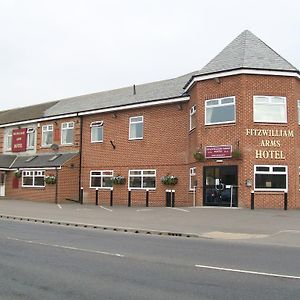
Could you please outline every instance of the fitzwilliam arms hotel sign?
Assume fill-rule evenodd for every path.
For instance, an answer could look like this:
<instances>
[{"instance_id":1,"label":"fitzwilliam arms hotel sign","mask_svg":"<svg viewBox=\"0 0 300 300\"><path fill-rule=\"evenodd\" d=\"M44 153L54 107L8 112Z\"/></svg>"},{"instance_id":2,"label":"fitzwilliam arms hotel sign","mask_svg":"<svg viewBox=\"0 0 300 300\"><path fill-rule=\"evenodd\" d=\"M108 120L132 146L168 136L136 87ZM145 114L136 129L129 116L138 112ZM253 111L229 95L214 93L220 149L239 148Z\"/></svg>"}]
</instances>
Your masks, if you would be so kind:
<instances>
[{"instance_id":1,"label":"fitzwilliam arms hotel sign","mask_svg":"<svg viewBox=\"0 0 300 300\"><path fill-rule=\"evenodd\" d=\"M284 160L285 156L284 152L280 149L282 145L282 138L288 139L289 138L294 138L294 130L270 129L246 129L246 136L254 136L261 137L261 139L258 146L262 147L262 149L255 150L255 159L267 159Z\"/></svg>"}]
</instances>

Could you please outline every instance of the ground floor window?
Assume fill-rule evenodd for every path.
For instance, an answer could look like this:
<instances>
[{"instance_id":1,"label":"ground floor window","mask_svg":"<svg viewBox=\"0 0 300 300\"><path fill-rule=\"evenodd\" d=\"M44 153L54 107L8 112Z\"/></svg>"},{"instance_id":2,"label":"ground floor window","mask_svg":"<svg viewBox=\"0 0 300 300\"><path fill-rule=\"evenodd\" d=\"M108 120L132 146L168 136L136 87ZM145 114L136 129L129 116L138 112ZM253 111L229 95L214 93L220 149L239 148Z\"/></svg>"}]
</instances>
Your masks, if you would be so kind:
<instances>
[{"instance_id":1,"label":"ground floor window","mask_svg":"<svg viewBox=\"0 0 300 300\"><path fill-rule=\"evenodd\" d=\"M197 185L196 174L196 167L192 167L191 169L190 167L189 180L189 188L190 190L194 190L195 189Z\"/></svg>"},{"instance_id":2,"label":"ground floor window","mask_svg":"<svg viewBox=\"0 0 300 300\"><path fill-rule=\"evenodd\" d=\"M257 165L254 167L255 185L255 190L260 191L286 191L287 189L287 166L271 165Z\"/></svg>"},{"instance_id":3,"label":"ground floor window","mask_svg":"<svg viewBox=\"0 0 300 300\"><path fill-rule=\"evenodd\" d=\"M22 172L22 187L44 187L45 185L44 179L45 177L45 171L41 170L25 170L23 171Z\"/></svg>"},{"instance_id":4,"label":"ground floor window","mask_svg":"<svg viewBox=\"0 0 300 300\"><path fill-rule=\"evenodd\" d=\"M105 171L100 170L90 171L90 188L111 188L112 186L113 171L111 170L103 170Z\"/></svg>"},{"instance_id":5,"label":"ground floor window","mask_svg":"<svg viewBox=\"0 0 300 300\"><path fill-rule=\"evenodd\" d=\"M155 189L156 187L156 170L129 170L129 174L128 187L132 189Z\"/></svg>"}]
</instances>

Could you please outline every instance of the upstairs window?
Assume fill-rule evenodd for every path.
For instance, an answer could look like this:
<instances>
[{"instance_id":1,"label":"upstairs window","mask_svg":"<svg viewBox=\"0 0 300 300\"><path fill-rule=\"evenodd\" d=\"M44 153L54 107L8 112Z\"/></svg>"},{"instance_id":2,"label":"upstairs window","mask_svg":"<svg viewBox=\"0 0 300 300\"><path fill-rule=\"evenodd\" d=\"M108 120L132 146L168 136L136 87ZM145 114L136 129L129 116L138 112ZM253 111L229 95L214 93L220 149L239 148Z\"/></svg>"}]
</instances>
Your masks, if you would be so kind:
<instances>
[{"instance_id":1,"label":"upstairs window","mask_svg":"<svg viewBox=\"0 0 300 300\"><path fill-rule=\"evenodd\" d=\"M27 149L29 150L33 150L35 147L35 129L33 128L28 128L27 131Z\"/></svg>"},{"instance_id":2,"label":"upstairs window","mask_svg":"<svg viewBox=\"0 0 300 300\"><path fill-rule=\"evenodd\" d=\"M64 145L71 145L73 144L74 128L74 122L64 122L66 123L62 123L61 128L61 144Z\"/></svg>"},{"instance_id":3,"label":"upstairs window","mask_svg":"<svg viewBox=\"0 0 300 300\"><path fill-rule=\"evenodd\" d=\"M195 105L191 107L190 112L190 130L194 129L196 126L196 105Z\"/></svg>"},{"instance_id":4,"label":"upstairs window","mask_svg":"<svg viewBox=\"0 0 300 300\"><path fill-rule=\"evenodd\" d=\"M23 170L25 171L22 171L22 187L43 187L45 186L44 179L44 171L27 170Z\"/></svg>"},{"instance_id":5,"label":"upstairs window","mask_svg":"<svg viewBox=\"0 0 300 300\"><path fill-rule=\"evenodd\" d=\"M42 146L51 146L53 143L53 125L46 125L42 126Z\"/></svg>"},{"instance_id":6,"label":"upstairs window","mask_svg":"<svg viewBox=\"0 0 300 300\"><path fill-rule=\"evenodd\" d=\"M90 124L91 130L91 142L94 143L99 142L103 142L103 121L95 121Z\"/></svg>"},{"instance_id":7,"label":"upstairs window","mask_svg":"<svg viewBox=\"0 0 300 300\"><path fill-rule=\"evenodd\" d=\"M233 123L236 121L235 112L236 111L235 104L235 97L230 97L222 98L206 100L205 103L205 125L223 124L228 123Z\"/></svg>"},{"instance_id":8,"label":"upstairs window","mask_svg":"<svg viewBox=\"0 0 300 300\"><path fill-rule=\"evenodd\" d=\"M12 149L12 129L8 129L6 132L5 145L5 150L7 151L11 151Z\"/></svg>"},{"instance_id":9,"label":"upstairs window","mask_svg":"<svg viewBox=\"0 0 300 300\"><path fill-rule=\"evenodd\" d=\"M143 116L138 116L136 117L130 117L129 126L129 140L143 139L143 121Z\"/></svg>"},{"instance_id":10,"label":"upstairs window","mask_svg":"<svg viewBox=\"0 0 300 300\"><path fill-rule=\"evenodd\" d=\"M269 96L254 96L253 99L254 121L254 122L271 123L287 123L287 114L286 99L285 97Z\"/></svg>"}]
</instances>

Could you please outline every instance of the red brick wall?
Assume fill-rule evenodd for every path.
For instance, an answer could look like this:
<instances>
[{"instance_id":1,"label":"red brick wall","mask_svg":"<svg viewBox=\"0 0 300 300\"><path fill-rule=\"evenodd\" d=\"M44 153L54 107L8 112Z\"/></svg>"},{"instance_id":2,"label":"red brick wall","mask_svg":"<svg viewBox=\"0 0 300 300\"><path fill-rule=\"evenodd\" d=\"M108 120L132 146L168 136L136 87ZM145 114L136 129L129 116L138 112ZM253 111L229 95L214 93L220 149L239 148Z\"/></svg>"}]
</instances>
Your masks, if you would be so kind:
<instances>
[{"instance_id":1,"label":"red brick wall","mask_svg":"<svg viewBox=\"0 0 300 300\"><path fill-rule=\"evenodd\" d=\"M298 168L300 164L299 147L299 133L297 101L300 97L299 81L293 78L278 76L240 75L230 77L220 78L220 84L213 80L200 81L191 89L198 91L191 94L192 98L198 97L198 125L197 130L198 146L203 148L210 145L231 145L235 148L239 147L243 156L243 160L224 159L223 163L219 164L214 160L208 160L203 163L197 162L198 185L197 198L199 204L203 201L203 180L202 176L203 170L203 166L214 165L229 165L233 164L238 165L239 197L239 206L244 207L250 207L250 194L254 187L246 187L245 184L246 179L254 180L254 164L271 165L288 165L289 190L288 197L289 203L289 207L300 207L299 190ZM253 95L278 96L285 96L287 100L288 120L288 124L265 124L253 122ZM204 122L205 110L204 104L207 99L219 98L227 96L236 96L236 123L228 125L217 125L205 126ZM295 138L277 137L276 138L268 137L264 138L270 140L274 139L281 141L281 149L269 148L264 149L259 145L263 137L253 136L246 136L246 128L263 129L285 129L294 130ZM283 193L259 192L255 192L255 204L260 207L283 207ZM280 150L284 151L286 159L282 160L262 159L255 159L255 150Z\"/></svg>"}]
</instances>

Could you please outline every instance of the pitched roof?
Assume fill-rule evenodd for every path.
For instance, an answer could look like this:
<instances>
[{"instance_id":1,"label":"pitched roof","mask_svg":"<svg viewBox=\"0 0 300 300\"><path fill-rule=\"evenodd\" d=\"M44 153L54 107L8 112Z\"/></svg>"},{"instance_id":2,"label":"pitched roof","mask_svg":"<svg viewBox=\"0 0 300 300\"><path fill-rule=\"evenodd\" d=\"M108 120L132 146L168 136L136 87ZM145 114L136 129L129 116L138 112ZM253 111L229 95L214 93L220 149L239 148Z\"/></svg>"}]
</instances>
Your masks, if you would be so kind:
<instances>
[{"instance_id":1,"label":"pitched roof","mask_svg":"<svg viewBox=\"0 0 300 300\"><path fill-rule=\"evenodd\" d=\"M215 57L196 74L201 75L243 68L252 69L266 70L289 71L299 72L298 69L291 64L251 32L249 30L245 30L228 45Z\"/></svg>"},{"instance_id":2,"label":"pitched roof","mask_svg":"<svg viewBox=\"0 0 300 300\"><path fill-rule=\"evenodd\" d=\"M15 155L7 155L3 154L5 155L0 155L0 168L8 169L14 161L17 156Z\"/></svg>"}]
</instances>

